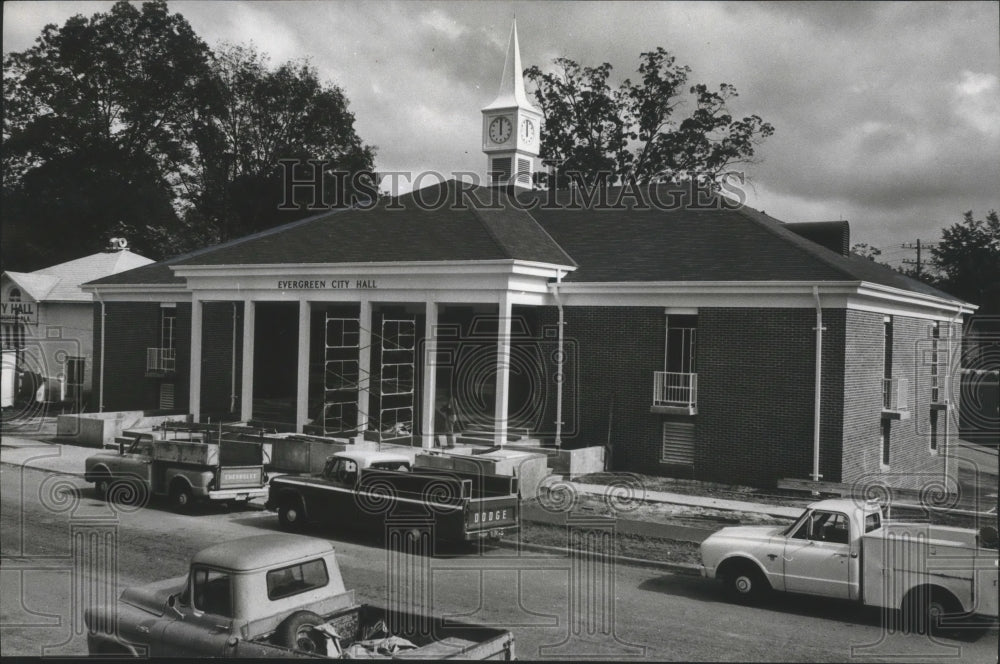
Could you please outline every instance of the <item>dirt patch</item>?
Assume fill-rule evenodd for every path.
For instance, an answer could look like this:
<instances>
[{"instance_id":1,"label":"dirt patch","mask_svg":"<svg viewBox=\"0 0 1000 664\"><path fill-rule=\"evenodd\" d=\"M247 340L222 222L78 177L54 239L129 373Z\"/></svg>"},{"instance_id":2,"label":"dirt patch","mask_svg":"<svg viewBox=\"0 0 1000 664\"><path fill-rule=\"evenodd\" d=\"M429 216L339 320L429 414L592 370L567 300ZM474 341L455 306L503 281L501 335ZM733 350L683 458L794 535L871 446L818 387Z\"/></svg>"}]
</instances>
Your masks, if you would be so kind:
<instances>
[{"instance_id":1,"label":"dirt patch","mask_svg":"<svg viewBox=\"0 0 1000 664\"><path fill-rule=\"evenodd\" d=\"M645 536L616 533L614 543L614 555L631 557L661 562L678 563L700 563L699 548L698 544ZM565 548L568 540L567 532L564 526L535 523L523 523L520 533L520 540L525 543Z\"/></svg>"}]
</instances>

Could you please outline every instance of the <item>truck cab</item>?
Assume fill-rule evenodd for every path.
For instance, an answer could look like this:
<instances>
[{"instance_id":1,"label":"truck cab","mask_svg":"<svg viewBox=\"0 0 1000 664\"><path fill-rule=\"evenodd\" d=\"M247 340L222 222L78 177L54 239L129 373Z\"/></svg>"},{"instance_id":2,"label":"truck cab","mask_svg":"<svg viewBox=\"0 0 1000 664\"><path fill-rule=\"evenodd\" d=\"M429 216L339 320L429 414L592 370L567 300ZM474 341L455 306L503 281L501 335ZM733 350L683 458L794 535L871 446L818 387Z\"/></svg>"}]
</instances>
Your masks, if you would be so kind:
<instances>
[{"instance_id":1,"label":"truck cab","mask_svg":"<svg viewBox=\"0 0 1000 664\"><path fill-rule=\"evenodd\" d=\"M341 451L329 457L326 461L322 475L327 480L346 486L354 486L357 482L360 470L369 469L386 470L402 472L409 472L411 468L411 460L407 455L397 453L367 450Z\"/></svg>"}]
</instances>

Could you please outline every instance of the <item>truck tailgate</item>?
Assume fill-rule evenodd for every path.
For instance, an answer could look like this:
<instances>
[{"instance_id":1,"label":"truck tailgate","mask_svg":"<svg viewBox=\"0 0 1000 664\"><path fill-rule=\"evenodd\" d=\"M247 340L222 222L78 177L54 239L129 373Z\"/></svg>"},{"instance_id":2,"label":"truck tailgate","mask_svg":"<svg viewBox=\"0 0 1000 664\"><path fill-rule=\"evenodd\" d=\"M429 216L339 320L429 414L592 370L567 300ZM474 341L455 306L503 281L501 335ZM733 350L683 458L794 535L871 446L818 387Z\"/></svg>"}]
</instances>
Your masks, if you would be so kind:
<instances>
[{"instance_id":1,"label":"truck tailgate","mask_svg":"<svg viewBox=\"0 0 1000 664\"><path fill-rule=\"evenodd\" d=\"M218 479L218 489L254 488L261 487L263 483L263 466L224 466L220 468Z\"/></svg>"},{"instance_id":2,"label":"truck tailgate","mask_svg":"<svg viewBox=\"0 0 1000 664\"><path fill-rule=\"evenodd\" d=\"M508 529L519 526L519 498L515 495L505 496L473 499L469 501L465 513L465 526L467 533L473 533L501 529Z\"/></svg>"}]
</instances>

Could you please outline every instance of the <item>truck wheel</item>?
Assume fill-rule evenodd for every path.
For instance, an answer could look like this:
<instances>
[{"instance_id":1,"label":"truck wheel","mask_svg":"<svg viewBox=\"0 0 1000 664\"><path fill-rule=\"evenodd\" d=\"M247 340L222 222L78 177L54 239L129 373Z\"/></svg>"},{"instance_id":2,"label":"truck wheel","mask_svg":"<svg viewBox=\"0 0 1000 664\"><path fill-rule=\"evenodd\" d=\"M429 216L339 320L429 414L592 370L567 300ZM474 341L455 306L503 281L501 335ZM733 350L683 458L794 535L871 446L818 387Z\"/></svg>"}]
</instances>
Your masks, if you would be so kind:
<instances>
[{"instance_id":1,"label":"truck wheel","mask_svg":"<svg viewBox=\"0 0 1000 664\"><path fill-rule=\"evenodd\" d=\"M904 599L901 607L902 619L904 627L914 633L932 635L948 635L949 630L939 624L943 616L956 613L960 610L955 599L945 591L924 587L912 589Z\"/></svg>"},{"instance_id":2,"label":"truck wheel","mask_svg":"<svg viewBox=\"0 0 1000 664\"><path fill-rule=\"evenodd\" d=\"M181 513L185 513L190 512L194 502L194 498L190 488L182 482L178 482L171 488L170 495L170 502L174 510Z\"/></svg>"},{"instance_id":3,"label":"truck wheel","mask_svg":"<svg viewBox=\"0 0 1000 664\"><path fill-rule=\"evenodd\" d=\"M99 498L103 499L106 497L111 484L111 477L106 475L102 475L97 477L94 483L95 490Z\"/></svg>"},{"instance_id":4,"label":"truck wheel","mask_svg":"<svg viewBox=\"0 0 1000 664\"><path fill-rule=\"evenodd\" d=\"M760 572L748 565L731 569L724 578L724 582L733 598L740 602L752 602L760 599L769 587L767 581Z\"/></svg>"},{"instance_id":5,"label":"truck wheel","mask_svg":"<svg viewBox=\"0 0 1000 664\"><path fill-rule=\"evenodd\" d=\"M297 611L286 618L278 627L273 638L274 642L279 645L301 651L313 653L325 654L326 650L325 639L314 633L314 628L324 623L323 619L318 615L310 611Z\"/></svg>"},{"instance_id":6,"label":"truck wheel","mask_svg":"<svg viewBox=\"0 0 1000 664\"><path fill-rule=\"evenodd\" d=\"M289 497L282 500L280 504L278 512L279 522L281 528L287 531L298 532L304 528L305 522L305 518L300 500L293 497Z\"/></svg>"}]
</instances>

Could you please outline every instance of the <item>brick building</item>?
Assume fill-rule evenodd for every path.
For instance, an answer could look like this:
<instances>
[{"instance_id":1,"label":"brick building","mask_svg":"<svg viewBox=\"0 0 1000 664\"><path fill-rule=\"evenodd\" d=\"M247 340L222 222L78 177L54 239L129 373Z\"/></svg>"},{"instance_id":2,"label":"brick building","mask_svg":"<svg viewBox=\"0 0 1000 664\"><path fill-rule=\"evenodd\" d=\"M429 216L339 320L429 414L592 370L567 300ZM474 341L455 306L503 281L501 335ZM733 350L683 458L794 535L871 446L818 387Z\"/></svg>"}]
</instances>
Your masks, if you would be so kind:
<instances>
[{"instance_id":1,"label":"brick building","mask_svg":"<svg viewBox=\"0 0 1000 664\"><path fill-rule=\"evenodd\" d=\"M495 187L473 187L455 180L361 207L332 211L217 246L91 282L96 298L94 323L105 341L94 353L103 410L173 408L204 419L270 422L287 429L432 446L454 412L462 429L483 432L500 445L523 436L566 447L608 446L613 469L769 486L781 478L816 477L833 482L878 481L909 487L946 472L944 450L954 442L958 391L952 385L963 317L975 307L851 253L847 221L791 225L689 184L546 192L529 188L538 152L538 113L524 96L514 34L499 98L483 109L483 144Z\"/></svg>"}]
</instances>

